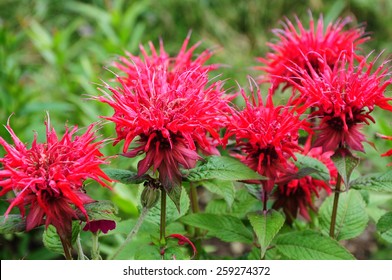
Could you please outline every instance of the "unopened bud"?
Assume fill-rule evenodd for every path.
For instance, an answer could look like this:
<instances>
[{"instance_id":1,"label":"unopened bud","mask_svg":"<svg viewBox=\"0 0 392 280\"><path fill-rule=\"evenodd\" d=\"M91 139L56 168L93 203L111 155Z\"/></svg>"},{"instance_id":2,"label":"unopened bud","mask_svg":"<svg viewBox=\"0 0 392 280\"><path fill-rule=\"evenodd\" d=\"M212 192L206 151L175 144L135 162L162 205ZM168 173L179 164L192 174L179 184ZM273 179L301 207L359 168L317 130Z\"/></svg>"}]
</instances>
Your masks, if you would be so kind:
<instances>
[{"instance_id":1,"label":"unopened bud","mask_svg":"<svg viewBox=\"0 0 392 280\"><path fill-rule=\"evenodd\" d=\"M160 192L159 188L154 187L149 184L146 184L144 189L141 195L141 205L146 208L149 209L155 206L158 201L160 197Z\"/></svg>"}]
</instances>

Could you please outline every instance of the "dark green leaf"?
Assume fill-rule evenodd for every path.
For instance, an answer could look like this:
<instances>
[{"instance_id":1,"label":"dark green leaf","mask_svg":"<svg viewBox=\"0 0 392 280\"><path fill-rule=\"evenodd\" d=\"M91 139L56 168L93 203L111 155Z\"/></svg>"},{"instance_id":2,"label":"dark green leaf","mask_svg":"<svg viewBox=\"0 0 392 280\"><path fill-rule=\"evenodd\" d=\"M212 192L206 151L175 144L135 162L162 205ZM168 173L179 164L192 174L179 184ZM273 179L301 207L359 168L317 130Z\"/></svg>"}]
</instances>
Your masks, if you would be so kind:
<instances>
[{"instance_id":1,"label":"dark green leaf","mask_svg":"<svg viewBox=\"0 0 392 280\"><path fill-rule=\"evenodd\" d=\"M328 181L330 180L330 175L329 170L326 165L317 159L297 153L295 155L297 159L295 163L299 170L297 174L299 179L300 178L309 175L311 175L313 178L321 180Z\"/></svg>"},{"instance_id":2,"label":"dark green leaf","mask_svg":"<svg viewBox=\"0 0 392 280\"><path fill-rule=\"evenodd\" d=\"M226 242L241 242L251 244L253 239L252 233L245 227L241 220L235 217L226 215L218 215L207 213L200 213L198 214L193 214L182 217L181 220L184 223L198 228L203 229L208 231L208 235L216 237Z\"/></svg>"},{"instance_id":3,"label":"dark green leaf","mask_svg":"<svg viewBox=\"0 0 392 280\"><path fill-rule=\"evenodd\" d=\"M212 156L208 157L195 168L189 171L189 173L185 175L185 179L192 182L196 181L216 179L221 180L231 181L252 180L261 180L266 179L239 161L233 158L224 156Z\"/></svg>"},{"instance_id":4,"label":"dark green leaf","mask_svg":"<svg viewBox=\"0 0 392 280\"><path fill-rule=\"evenodd\" d=\"M276 238L276 246L280 253L293 260L353 260L354 256L350 253L335 240L316 232L309 230L298 232L293 232L281 235Z\"/></svg>"},{"instance_id":5,"label":"dark green leaf","mask_svg":"<svg viewBox=\"0 0 392 280\"><path fill-rule=\"evenodd\" d=\"M260 213L262 214L257 214L253 213L248 215L248 218L258 239L258 241L261 247L261 257L263 258L266 252L267 248L270 244L283 225L285 220L284 216L281 213L274 210L270 210L267 214Z\"/></svg>"},{"instance_id":6,"label":"dark green leaf","mask_svg":"<svg viewBox=\"0 0 392 280\"><path fill-rule=\"evenodd\" d=\"M208 190L213 193L217 194L225 199L226 202L229 208L231 208L234 201L235 195L235 190L233 182L229 181L217 180L210 180L206 181L203 181L201 184Z\"/></svg>"},{"instance_id":7,"label":"dark green leaf","mask_svg":"<svg viewBox=\"0 0 392 280\"><path fill-rule=\"evenodd\" d=\"M55 227L51 225L49 225L47 229L44 231L43 236L43 243L46 248L53 252L62 254L64 253L62 244L58 235ZM79 221L74 221L72 224L72 235L71 244L73 245L76 241L77 237L81 230L81 226Z\"/></svg>"},{"instance_id":8,"label":"dark green leaf","mask_svg":"<svg viewBox=\"0 0 392 280\"><path fill-rule=\"evenodd\" d=\"M136 176L138 175L136 174L138 173L127 170L106 168L108 169L104 169L104 172L112 179L120 182L124 184L139 184L151 178L149 175Z\"/></svg>"},{"instance_id":9,"label":"dark green leaf","mask_svg":"<svg viewBox=\"0 0 392 280\"><path fill-rule=\"evenodd\" d=\"M22 218L22 216L18 214L10 214L6 217L2 216L0 216L0 234L10 234L18 232L22 232L25 231L26 227L26 222L25 218Z\"/></svg>"},{"instance_id":10,"label":"dark green leaf","mask_svg":"<svg viewBox=\"0 0 392 280\"><path fill-rule=\"evenodd\" d=\"M366 204L361 194L356 190L351 189L350 191L341 193L339 199L338 209L335 228L335 236L337 240L344 240L353 238L360 235L366 228L369 218L366 209ZM334 197L330 195L323 203L319 210L320 224L324 232L328 233L331 219Z\"/></svg>"},{"instance_id":11,"label":"dark green leaf","mask_svg":"<svg viewBox=\"0 0 392 280\"><path fill-rule=\"evenodd\" d=\"M373 191L382 192L392 193L392 170L390 170L384 173L376 173L361 177L352 181L351 183L351 187L357 189L369 190Z\"/></svg>"},{"instance_id":12,"label":"dark green leaf","mask_svg":"<svg viewBox=\"0 0 392 280\"><path fill-rule=\"evenodd\" d=\"M334 163L346 186L346 188L350 188L350 178L352 173L359 163L359 158L355 157L349 150L345 149L341 149L336 152L335 153L331 158Z\"/></svg>"},{"instance_id":13,"label":"dark green leaf","mask_svg":"<svg viewBox=\"0 0 392 280\"><path fill-rule=\"evenodd\" d=\"M382 238L391 243L392 243L392 212L388 212L380 218L377 224L377 230L379 231Z\"/></svg>"}]
</instances>

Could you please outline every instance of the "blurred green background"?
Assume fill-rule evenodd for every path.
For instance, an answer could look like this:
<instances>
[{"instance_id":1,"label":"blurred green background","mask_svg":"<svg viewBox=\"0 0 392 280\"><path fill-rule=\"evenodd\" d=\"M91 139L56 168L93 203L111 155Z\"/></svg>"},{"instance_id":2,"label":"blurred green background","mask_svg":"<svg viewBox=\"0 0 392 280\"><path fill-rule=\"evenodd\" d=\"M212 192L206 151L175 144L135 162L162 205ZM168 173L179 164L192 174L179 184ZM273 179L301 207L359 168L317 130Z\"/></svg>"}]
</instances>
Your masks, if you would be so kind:
<instances>
[{"instance_id":1,"label":"blurred green background","mask_svg":"<svg viewBox=\"0 0 392 280\"><path fill-rule=\"evenodd\" d=\"M98 0L92 1L34 0L0 0L0 135L10 142L10 138L3 126L12 113L11 125L23 142L31 142L34 131L38 132L40 140L44 138L44 120L46 110L50 113L52 123L59 133L64 131L64 124L77 125L82 128L99 120L99 116L112 114L110 107L88 98L101 94L97 88L102 82L113 78L113 74L107 70L118 57L128 51L138 55L138 45L152 41L156 46L159 38L163 39L167 51L174 55L179 49L188 32L192 30L191 43L203 42L198 52L208 48L217 50L210 63L220 63L223 67L214 73L226 81L227 92L238 90L237 82L246 88L248 75L256 77L260 74L252 68L258 64L256 58L264 55L267 51L266 42L275 39L271 32L272 28L280 27L279 22L285 16L292 20L296 13L306 27L309 17L307 13L311 10L315 19L322 13L326 22L350 15L354 20L351 26L366 24L366 30L373 39L363 47L364 54L374 50L376 54L384 50L383 59L389 57L392 50L392 0L345 0L334 1L312 0L307 1L261 0L240 1L236 0L173 0L161 1L153 0L131 1ZM369 141L375 142L377 150L366 144L366 154L359 154L363 159L361 173L385 170L389 159L379 157L381 153L392 147L392 143L377 138L376 133L392 135L391 114L376 110L374 115L377 123L366 129ZM1 259L46 259L59 257L41 247L41 230L36 230L28 234L9 236L0 236ZM137 191L118 184L113 192L90 183L91 197L111 199L120 206L120 215L126 218L137 216ZM392 258L390 247L380 245L368 258ZM127 168L136 162L119 158L113 160L113 167ZM105 137L114 137L113 125L105 123L99 132ZM121 145L114 147L108 145L103 150L107 156L120 153ZM0 209L3 214L8 205L3 199L0 203ZM382 203L391 203L390 197L381 197Z\"/></svg>"}]
</instances>

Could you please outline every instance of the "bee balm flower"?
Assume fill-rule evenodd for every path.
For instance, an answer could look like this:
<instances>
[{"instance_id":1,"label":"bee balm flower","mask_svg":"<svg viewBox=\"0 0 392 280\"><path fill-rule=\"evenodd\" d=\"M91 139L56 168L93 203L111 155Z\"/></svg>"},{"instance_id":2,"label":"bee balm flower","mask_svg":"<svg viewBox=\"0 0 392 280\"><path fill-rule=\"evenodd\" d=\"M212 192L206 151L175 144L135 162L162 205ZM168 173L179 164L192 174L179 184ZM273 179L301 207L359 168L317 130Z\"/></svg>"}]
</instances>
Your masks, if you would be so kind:
<instances>
[{"instance_id":1,"label":"bee balm flower","mask_svg":"<svg viewBox=\"0 0 392 280\"><path fill-rule=\"evenodd\" d=\"M23 215L26 215L26 230L28 231L43 224L47 226L51 224L55 227L62 241L66 240L70 241L72 233L72 220L77 219L76 208L80 210L88 219L84 204L94 202L83 190L83 182L89 178L99 182L102 186L107 186L103 180L111 181L100 168L101 164L107 164L99 149L103 141L92 142L96 139L93 129L95 127L91 124L82 136L73 136L77 131L77 126L70 130L66 128L63 138L59 139L48 118L46 122L46 143L37 143L36 134L30 148L21 142L8 123L6 127L11 135L14 144L10 145L0 136L0 142L6 153L0 160L2 167L0 171L0 196L12 191L16 194L5 214L6 217L13 207L18 207Z\"/></svg>"},{"instance_id":2,"label":"bee balm flower","mask_svg":"<svg viewBox=\"0 0 392 280\"><path fill-rule=\"evenodd\" d=\"M203 65L210 55L208 51L204 52L193 61L192 54L196 46L186 50L189 39L187 37L177 57L170 57L165 51L161 42L159 55L151 44L151 57L142 47L143 59L129 54L129 59L121 58L122 63L116 66L127 75L116 77L119 83L118 87L106 86L113 94L106 93L96 99L111 106L114 110L113 117L103 117L115 123L117 135L115 143L125 140L123 151L125 156L132 157L141 154L145 156L138 164L138 175L142 175L152 168L154 172L159 171L159 180L168 192L175 186L179 185L181 181L180 167L188 169L193 168L200 157L197 152L198 148L208 154L218 153L216 146L219 142L219 131L226 123L225 113L229 110L228 104L229 98L223 95L220 82L209 83L208 72L213 68ZM138 146L130 148L130 144L136 137Z\"/></svg>"},{"instance_id":3,"label":"bee balm flower","mask_svg":"<svg viewBox=\"0 0 392 280\"><path fill-rule=\"evenodd\" d=\"M275 180L280 172L286 172L296 167L288 160L295 157L294 152L302 150L298 144L299 132L300 129L307 130L307 123L301 119L301 115L305 109L288 106L274 106L271 94L267 97L267 102L263 104L261 95L259 90L257 91L258 103L254 95L250 101L246 96L243 90L241 91L246 103L246 107L241 111L234 111L231 120L227 126L227 131L224 139L227 141L229 137L234 136L238 147L243 151L243 154L238 156L245 164L260 174L269 178L269 180L263 182L264 191L268 193L272 190Z\"/></svg>"},{"instance_id":4,"label":"bee balm flower","mask_svg":"<svg viewBox=\"0 0 392 280\"><path fill-rule=\"evenodd\" d=\"M392 98L388 98L384 94L387 87L392 81L389 77L389 69L385 67L385 63L380 66L373 71L373 67L374 61L368 64L365 59L356 67L353 58L342 55L341 60L331 68L327 64L321 72L314 71L310 65L310 74L306 71L302 70L298 66L297 71L301 71L298 75L298 82L292 81L296 83L295 87L299 90L302 99L316 109L311 115L320 118L320 124L316 129L320 131L313 146L322 146L324 151L336 150L336 148L340 146L360 151L364 151L362 142L366 140L364 135L360 131L363 124L368 124L375 121L371 115L375 105L386 110L392 111L392 107L389 103ZM319 58L321 62L323 58Z\"/></svg>"},{"instance_id":5,"label":"bee balm flower","mask_svg":"<svg viewBox=\"0 0 392 280\"><path fill-rule=\"evenodd\" d=\"M259 58L259 61L265 65L257 68L266 72L268 76L267 80L272 82L274 91L281 84L285 84L285 88L293 85L285 78L293 76L289 69L293 64L297 65L302 69L308 68L306 60L309 60L314 70L324 66L319 63L318 56L326 57L325 63L331 67L335 65L341 53L344 52L351 56L359 49L358 46L369 39L364 34L363 28L356 28L345 30L345 28L351 20L350 18L340 19L333 23L328 24L324 31L324 19L320 16L316 25L312 17L310 18L309 29L305 28L298 18L296 18L296 26L287 18L283 24L283 29L276 29L272 31L278 39L276 43L267 43L271 50L264 58ZM356 55L360 61L362 56Z\"/></svg>"}]
</instances>

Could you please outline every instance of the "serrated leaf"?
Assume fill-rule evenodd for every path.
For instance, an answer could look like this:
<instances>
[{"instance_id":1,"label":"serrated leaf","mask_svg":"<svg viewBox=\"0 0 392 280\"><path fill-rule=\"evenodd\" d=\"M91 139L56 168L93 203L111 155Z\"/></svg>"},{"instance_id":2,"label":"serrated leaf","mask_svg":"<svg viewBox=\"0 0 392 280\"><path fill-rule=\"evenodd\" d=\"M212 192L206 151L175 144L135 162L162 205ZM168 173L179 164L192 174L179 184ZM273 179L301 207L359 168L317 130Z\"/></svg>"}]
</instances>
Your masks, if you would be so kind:
<instances>
[{"instance_id":1,"label":"serrated leaf","mask_svg":"<svg viewBox=\"0 0 392 280\"><path fill-rule=\"evenodd\" d=\"M329 237L310 230L306 230L299 232L295 232L279 235L276 239L276 247L279 251L282 254L288 258L294 260L352 260L356 258L350 253L335 240Z\"/></svg>"},{"instance_id":2,"label":"serrated leaf","mask_svg":"<svg viewBox=\"0 0 392 280\"><path fill-rule=\"evenodd\" d=\"M281 213L274 210L272 210L265 214L264 213L258 214L252 213L248 215L248 218L258 239L261 249L261 258L263 258L267 250L267 248L270 244L283 225L285 220L284 216Z\"/></svg>"},{"instance_id":3,"label":"serrated leaf","mask_svg":"<svg viewBox=\"0 0 392 280\"><path fill-rule=\"evenodd\" d=\"M251 244L253 240L252 234L244 225L241 220L235 217L227 215L218 215L207 213L199 213L185 216L181 218L181 222L191 226L199 228L208 231L208 235L216 237L226 242L241 242Z\"/></svg>"},{"instance_id":4,"label":"serrated leaf","mask_svg":"<svg viewBox=\"0 0 392 280\"><path fill-rule=\"evenodd\" d=\"M55 227L51 225L49 225L43 234L43 243L46 248L53 252L59 253L62 254L64 253L62 244L60 238L57 233L57 231ZM81 230L81 226L79 221L73 221L72 224L72 235L71 244L73 245L76 241L77 237Z\"/></svg>"},{"instance_id":5,"label":"serrated leaf","mask_svg":"<svg viewBox=\"0 0 392 280\"><path fill-rule=\"evenodd\" d=\"M22 215L16 214L10 214L6 217L2 216L0 216L0 234L10 234L18 232L22 232L25 231L26 227L26 219L21 216Z\"/></svg>"},{"instance_id":6,"label":"serrated leaf","mask_svg":"<svg viewBox=\"0 0 392 280\"><path fill-rule=\"evenodd\" d=\"M89 218L91 221L96 220L109 220L118 221L119 219L120 218L115 215L119 212L118 211L117 207L113 202L105 200L101 200L103 201L97 201L92 203L86 204L84 206ZM77 208L76 212L78 216L81 220L85 220L85 217L82 212L78 209Z\"/></svg>"},{"instance_id":7,"label":"serrated leaf","mask_svg":"<svg viewBox=\"0 0 392 280\"><path fill-rule=\"evenodd\" d=\"M212 156L208 157L196 167L193 169L189 170L189 173L185 174L185 179L192 182L204 180L209 180L214 179L230 181L253 180L262 180L267 178L262 176L245 165L239 161L233 158L224 156Z\"/></svg>"},{"instance_id":8,"label":"serrated leaf","mask_svg":"<svg viewBox=\"0 0 392 280\"><path fill-rule=\"evenodd\" d=\"M387 212L389 213L384 214L379 220L377 224L377 229L383 239L391 243L392 243L392 212Z\"/></svg>"},{"instance_id":9,"label":"serrated leaf","mask_svg":"<svg viewBox=\"0 0 392 280\"><path fill-rule=\"evenodd\" d=\"M359 158L355 157L349 150L345 149L341 149L336 152L335 153L331 158L335 165L345 184L347 189L350 187L350 178L352 173L359 163Z\"/></svg>"},{"instance_id":10,"label":"serrated leaf","mask_svg":"<svg viewBox=\"0 0 392 280\"><path fill-rule=\"evenodd\" d=\"M358 189L368 190L380 192L392 193L392 170L389 170L389 171L382 173L369 174L369 175L361 177L356 179L351 182L351 188Z\"/></svg>"},{"instance_id":11,"label":"serrated leaf","mask_svg":"<svg viewBox=\"0 0 392 280\"><path fill-rule=\"evenodd\" d=\"M321 180L328 181L330 180L330 175L328 167L323 163L317 159L297 153L295 155L297 159L295 163L299 170L297 174L299 179L300 178L309 175L311 175L313 178Z\"/></svg>"},{"instance_id":12,"label":"serrated leaf","mask_svg":"<svg viewBox=\"0 0 392 280\"><path fill-rule=\"evenodd\" d=\"M229 181L217 180L207 180L209 181L204 181L201 183L205 188L211 192L223 197L227 204L229 208L231 208L234 201L235 195L235 190L233 182Z\"/></svg>"},{"instance_id":13,"label":"serrated leaf","mask_svg":"<svg viewBox=\"0 0 392 280\"><path fill-rule=\"evenodd\" d=\"M145 174L141 176L138 176L136 172L133 172L128 170L107 168L107 169L102 170L106 173L106 175L112 179L120 182L124 184L138 184L142 183L151 178L150 176Z\"/></svg>"},{"instance_id":14,"label":"serrated leaf","mask_svg":"<svg viewBox=\"0 0 392 280\"><path fill-rule=\"evenodd\" d=\"M369 218L366 209L366 204L361 194L356 190L351 189L350 191L341 193L339 198L338 209L335 228L335 236L337 240L344 240L353 238L360 235L366 228ZM330 195L323 203L319 210L320 225L324 232L329 233L334 197Z\"/></svg>"},{"instance_id":15,"label":"serrated leaf","mask_svg":"<svg viewBox=\"0 0 392 280\"><path fill-rule=\"evenodd\" d=\"M166 223L168 224L178 219L187 213L190 205L190 203L188 195L185 191L181 190L184 188L181 188L180 199L180 213L178 210L176 206L173 201L169 199L167 200L166 209ZM154 207L150 209L145 220L151 222L158 225L160 224L160 202L158 202Z\"/></svg>"}]
</instances>

